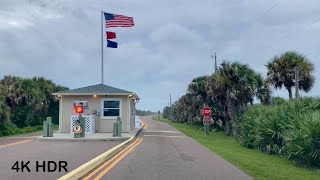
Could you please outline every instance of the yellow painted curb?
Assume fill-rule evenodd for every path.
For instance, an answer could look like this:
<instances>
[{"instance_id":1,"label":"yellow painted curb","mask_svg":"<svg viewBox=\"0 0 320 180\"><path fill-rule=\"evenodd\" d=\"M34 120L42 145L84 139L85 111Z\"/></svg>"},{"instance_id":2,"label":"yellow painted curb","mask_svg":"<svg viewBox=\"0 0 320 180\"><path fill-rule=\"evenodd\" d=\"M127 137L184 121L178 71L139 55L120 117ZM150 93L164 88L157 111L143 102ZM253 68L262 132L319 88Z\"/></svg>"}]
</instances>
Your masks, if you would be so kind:
<instances>
[{"instance_id":1,"label":"yellow painted curb","mask_svg":"<svg viewBox=\"0 0 320 180\"><path fill-rule=\"evenodd\" d=\"M89 161L79 167L75 169L69 173L59 178L58 180L76 180L80 178L86 174L90 171L95 168L106 160L120 151L133 141L135 140L136 136L141 130L144 126L144 123L138 131L137 131L136 135L132 137L126 141L114 147L100 155Z\"/></svg>"}]
</instances>

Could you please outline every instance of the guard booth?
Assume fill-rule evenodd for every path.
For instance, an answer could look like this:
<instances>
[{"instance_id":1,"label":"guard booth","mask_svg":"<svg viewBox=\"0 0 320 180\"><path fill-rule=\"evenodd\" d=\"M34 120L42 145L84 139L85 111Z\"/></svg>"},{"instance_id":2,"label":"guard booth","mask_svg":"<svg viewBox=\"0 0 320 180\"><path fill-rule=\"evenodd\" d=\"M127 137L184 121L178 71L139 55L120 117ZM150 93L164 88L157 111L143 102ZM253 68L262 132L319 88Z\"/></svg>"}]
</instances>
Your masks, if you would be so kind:
<instances>
[{"instance_id":1,"label":"guard booth","mask_svg":"<svg viewBox=\"0 0 320 180\"><path fill-rule=\"evenodd\" d=\"M101 84L97 85L89 86L70 90L57 92L52 94L59 100L59 133L72 133L79 116L74 110L74 106L81 104L83 107L83 111L82 116L85 120L85 125L84 130L86 134L99 133L113 133L113 124L117 122L119 116L122 124L122 132L129 132L135 128L135 112L136 110L135 105L140 99L136 93Z\"/></svg>"}]
</instances>

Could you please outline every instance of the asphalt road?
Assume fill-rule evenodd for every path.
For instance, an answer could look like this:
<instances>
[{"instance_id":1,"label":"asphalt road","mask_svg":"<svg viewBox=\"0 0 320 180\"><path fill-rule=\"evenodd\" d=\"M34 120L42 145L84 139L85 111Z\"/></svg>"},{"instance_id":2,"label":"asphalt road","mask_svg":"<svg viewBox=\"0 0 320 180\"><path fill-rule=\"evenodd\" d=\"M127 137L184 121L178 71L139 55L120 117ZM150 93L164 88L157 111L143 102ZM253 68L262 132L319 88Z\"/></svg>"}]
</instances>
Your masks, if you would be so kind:
<instances>
[{"instance_id":1,"label":"asphalt road","mask_svg":"<svg viewBox=\"0 0 320 180\"><path fill-rule=\"evenodd\" d=\"M3 180L54 180L64 175L88 161L92 159L111 148L121 143L121 141L111 141L89 142L60 142L38 141L33 139L35 138L31 135L17 138L15 137L0 138L0 179ZM61 168L61 171L57 170L53 172L47 172L48 161L53 161L58 164L61 161L67 161L67 168L68 172ZM13 170L12 168L17 160L19 163L19 168L21 168L21 161L27 162L30 161L28 166L31 172L28 172L26 168L24 168L24 172ZM46 172L43 172L43 168L38 168L39 172L36 172L36 162L39 161L40 166L45 160L46 164ZM54 167L53 163L51 163L51 169L55 168Z\"/></svg>"},{"instance_id":2,"label":"asphalt road","mask_svg":"<svg viewBox=\"0 0 320 180\"><path fill-rule=\"evenodd\" d=\"M147 128L141 132L139 136L142 140L130 153L112 164L103 168L94 175L91 179L96 178L115 180L190 180L241 180L246 180L252 178L242 172L234 166L219 157L204 147L196 141L186 136L171 126L165 123L151 120L151 117L145 117L143 120L147 126Z\"/></svg>"}]
</instances>

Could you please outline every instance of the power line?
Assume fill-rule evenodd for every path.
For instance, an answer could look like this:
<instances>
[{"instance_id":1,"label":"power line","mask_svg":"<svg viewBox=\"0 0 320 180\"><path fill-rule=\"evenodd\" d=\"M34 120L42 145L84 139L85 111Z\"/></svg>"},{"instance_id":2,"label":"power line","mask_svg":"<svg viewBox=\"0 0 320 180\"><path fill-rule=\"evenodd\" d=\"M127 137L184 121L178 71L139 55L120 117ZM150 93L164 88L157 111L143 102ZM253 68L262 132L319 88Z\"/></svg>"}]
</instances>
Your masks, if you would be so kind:
<instances>
[{"instance_id":1,"label":"power line","mask_svg":"<svg viewBox=\"0 0 320 180\"><path fill-rule=\"evenodd\" d=\"M304 30L319 22L320 20L320 18L319 18L313 22L305 27L304 29L303 27Z\"/></svg>"},{"instance_id":2,"label":"power line","mask_svg":"<svg viewBox=\"0 0 320 180\"><path fill-rule=\"evenodd\" d=\"M313 25L319 22L320 20L320 18L317 19L311 23L306 25L302 25L298 26L297 30L287 34L279 38L281 39L289 37L291 34L294 34L300 31L306 30L307 29Z\"/></svg>"},{"instance_id":3,"label":"power line","mask_svg":"<svg viewBox=\"0 0 320 180\"><path fill-rule=\"evenodd\" d=\"M278 5L280 2L280 0L278 1L271 7L264 12L261 16L256 19L257 20L258 20L265 16L266 15L273 9L277 6L278 6Z\"/></svg>"}]
</instances>

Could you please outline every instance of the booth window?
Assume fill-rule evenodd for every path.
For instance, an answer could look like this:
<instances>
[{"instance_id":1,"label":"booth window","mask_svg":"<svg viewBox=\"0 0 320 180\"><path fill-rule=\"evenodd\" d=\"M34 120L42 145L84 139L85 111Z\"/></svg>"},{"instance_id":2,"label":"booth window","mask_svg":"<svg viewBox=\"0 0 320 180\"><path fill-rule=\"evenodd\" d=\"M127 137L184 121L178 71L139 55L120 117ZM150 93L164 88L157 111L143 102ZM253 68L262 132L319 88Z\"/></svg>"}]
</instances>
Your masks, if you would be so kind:
<instances>
[{"instance_id":1,"label":"booth window","mask_svg":"<svg viewBox=\"0 0 320 180\"><path fill-rule=\"evenodd\" d=\"M116 99L105 99L103 100L102 101L102 115L105 119L119 117L121 113L120 108L121 101Z\"/></svg>"}]
</instances>

